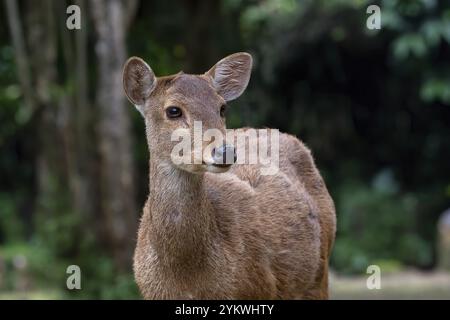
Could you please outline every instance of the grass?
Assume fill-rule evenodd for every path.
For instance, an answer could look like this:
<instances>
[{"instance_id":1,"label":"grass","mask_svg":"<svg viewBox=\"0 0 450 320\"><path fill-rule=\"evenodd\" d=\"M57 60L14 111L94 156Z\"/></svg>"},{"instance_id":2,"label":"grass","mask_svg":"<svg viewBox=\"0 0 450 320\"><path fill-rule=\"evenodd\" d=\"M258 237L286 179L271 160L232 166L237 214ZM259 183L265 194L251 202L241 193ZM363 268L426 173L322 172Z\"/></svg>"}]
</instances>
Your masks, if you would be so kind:
<instances>
[{"instance_id":1,"label":"grass","mask_svg":"<svg viewBox=\"0 0 450 320\"><path fill-rule=\"evenodd\" d=\"M58 291L48 290L34 290L32 291L25 291L21 292L21 291L0 292L0 300L59 300L64 299L62 293Z\"/></svg>"},{"instance_id":2,"label":"grass","mask_svg":"<svg viewBox=\"0 0 450 320\"><path fill-rule=\"evenodd\" d=\"M381 275L381 289L377 289L369 290L366 285L367 276L345 276L334 274L330 274L330 298L335 300L348 299L371 299L441 299L450 300L450 272L421 272L413 270L408 271L394 272ZM27 300L51 300L70 299L70 297L57 290L29 290L27 291L16 291L4 292L0 291L0 300L24 299Z\"/></svg>"},{"instance_id":3,"label":"grass","mask_svg":"<svg viewBox=\"0 0 450 320\"><path fill-rule=\"evenodd\" d=\"M431 299L439 299L450 300L450 272L422 272L411 270L401 272L389 273L381 276L381 288L369 290L366 285L367 277L370 275L364 276L360 276L346 277L333 274L330 275L330 293L331 299Z\"/></svg>"}]
</instances>

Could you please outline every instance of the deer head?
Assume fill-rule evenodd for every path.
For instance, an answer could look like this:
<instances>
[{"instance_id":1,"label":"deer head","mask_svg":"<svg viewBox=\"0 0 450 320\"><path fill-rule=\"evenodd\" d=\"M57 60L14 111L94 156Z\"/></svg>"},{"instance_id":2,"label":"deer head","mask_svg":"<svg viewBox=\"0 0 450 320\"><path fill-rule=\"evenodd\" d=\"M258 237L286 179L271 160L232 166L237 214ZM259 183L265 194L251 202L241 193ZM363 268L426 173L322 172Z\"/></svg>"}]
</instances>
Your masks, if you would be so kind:
<instances>
[{"instance_id":1,"label":"deer head","mask_svg":"<svg viewBox=\"0 0 450 320\"><path fill-rule=\"evenodd\" d=\"M123 73L123 82L125 91L128 98L136 107L145 118L148 145L153 158L157 157L160 162L173 165L181 169L192 173L213 172L222 172L227 171L235 160L235 148L229 144L225 144L223 140L206 141L202 138L199 149L195 142L196 129L201 125L202 132L209 131L213 129L222 133L222 138L226 136L225 112L227 102L238 98L246 88L250 78L252 59L248 53L235 53L221 60L208 71L201 75L185 74L181 72L175 75L162 77L156 77L149 65L142 58L132 57L126 62ZM183 132L189 136L190 148L183 148L179 151L179 141L174 141L174 132ZM186 156L186 150L190 150L187 155L190 161L181 163L173 162L173 153L175 149L180 156Z\"/></svg>"}]
</instances>

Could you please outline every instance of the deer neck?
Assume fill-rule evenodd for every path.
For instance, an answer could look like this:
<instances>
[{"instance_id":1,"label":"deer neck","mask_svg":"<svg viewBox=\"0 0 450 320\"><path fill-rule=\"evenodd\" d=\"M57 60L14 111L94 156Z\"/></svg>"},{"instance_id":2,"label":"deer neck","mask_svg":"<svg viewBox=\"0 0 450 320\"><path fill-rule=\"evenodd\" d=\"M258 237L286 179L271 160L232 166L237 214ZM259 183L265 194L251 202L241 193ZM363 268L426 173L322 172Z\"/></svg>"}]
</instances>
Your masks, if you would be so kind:
<instances>
[{"instance_id":1,"label":"deer neck","mask_svg":"<svg viewBox=\"0 0 450 320\"><path fill-rule=\"evenodd\" d=\"M208 249L211 245L215 228L210 212L210 206L204 191L204 176L186 172L175 167L170 163L151 158L150 163L150 191L149 200L151 228L150 239L153 247L162 261L167 265L174 265L191 266L196 265L200 266L205 265L205 260L208 256Z\"/></svg>"}]
</instances>

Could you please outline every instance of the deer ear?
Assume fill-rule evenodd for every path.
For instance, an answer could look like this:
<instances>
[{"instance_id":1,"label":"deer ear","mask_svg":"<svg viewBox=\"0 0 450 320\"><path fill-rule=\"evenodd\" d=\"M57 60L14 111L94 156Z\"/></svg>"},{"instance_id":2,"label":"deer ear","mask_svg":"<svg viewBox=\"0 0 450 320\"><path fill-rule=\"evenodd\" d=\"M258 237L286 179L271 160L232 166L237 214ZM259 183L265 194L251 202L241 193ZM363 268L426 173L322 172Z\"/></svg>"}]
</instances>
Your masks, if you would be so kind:
<instances>
[{"instance_id":1,"label":"deer ear","mask_svg":"<svg viewBox=\"0 0 450 320\"><path fill-rule=\"evenodd\" d=\"M150 95L156 86L156 78L152 70L146 62L140 58L136 57L130 57L125 64L123 72L123 84L125 92L130 102L138 106L144 105L145 101Z\"/></svg>"},{"instance_id":2,"label":"deer ear","mask_svg":"<svg viewBox=\"0 0 450 320\"><path fill-rule=\"evenodd\" d=\"M250 54L242 52L239 52L228 56L221 60L205 74L212 78L214 87L216 88L218 94L226 101L230 101L239 97L247 87L250 78L252 66L252 58Z\"/></svg>"}]
</instances>

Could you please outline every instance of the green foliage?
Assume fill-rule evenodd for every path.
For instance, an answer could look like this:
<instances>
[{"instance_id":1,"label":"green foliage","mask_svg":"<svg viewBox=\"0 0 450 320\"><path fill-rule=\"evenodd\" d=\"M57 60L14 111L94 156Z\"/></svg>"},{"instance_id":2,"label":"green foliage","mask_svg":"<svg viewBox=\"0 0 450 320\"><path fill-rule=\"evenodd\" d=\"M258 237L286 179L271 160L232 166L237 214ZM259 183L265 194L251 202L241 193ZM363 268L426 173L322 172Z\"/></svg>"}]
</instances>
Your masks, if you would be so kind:
<instances>
[{"instance_id":1,"label":"green foliage","mask_svg":"<svg viewBox=\"0 0 450 320\"><path fill-rule=\"evenodd\" d=\"M438 101L445 104L450 105L450 79L444 79L432 78L427 80L426 80L422 86L420 93L421 98L425 101L429 103L429 102Z\"/></svg>"},{"instance_id":2,"label":"green foliage","mask_svg":"<svg viewBox=\"0 0 450 320\"><path fill-rule=\"evenodd\" d=\"M46 292L53 292L61 298L74 299L135 299L140 297L131 272L118 273L110 257L99 251L99 246L94 242L94 238L87 232L75 215L61 212L60 216L40 222L44 224L30 242L16 242L0 248L0 261L5 267L3 278L8 280L0 286L0 292L19 290L21 283L26 282L28 290L38 288L45 288ZM70 274L65 273L69 265L78 265L81 270L81 290L67 290L66 281Z\"/></svg>"},{"instance_id":3,"label":"green foliage","mask_svg":"<svg viewBox=\"0 0 450 320\"><path fill-rule=\"evenodd\" d=\"M333 265L340 271L363 273L369 264L374 264L379 259L397 261L406 265L426 266L430 264L432 259L432 247L424 238L419 235L417 224L418 206L416 198L410 194L399 194L394 181L381 177L386 174L386 170L373 180L372 185L366 185L356 182L343 185L336 200L338 216L338 233L332 260Z\"/></svg>"},{"instance_id":4,"label":"green foliage","mask_svg":"<svg viewBox=\"0 0 450 320\"><path fill-rule=\"evenodd\" d=\"M31 260L32 271L36 273L36 278L41 280L48 285L50 283L55 285L57 289L64 293L67 298L86 299L123 299L138 298L137 288L131 270L126 274L119 273L108 255L102 252L93 234L93 230L86 221L82 221L80 215L64 211L63 206L54 211L47 208L47 212L58 212L50 218L47 214L41 214L38 222L37 233L32 245L39 249L43 254L40 261L36 260ZM66 270L69 265L77 265L81 268L82 280L82 290L67 290L66 285L67 276ZM53 206L58 202L52 201Z\"/></svg>"},{"instance_id":5,"label":"green foliage","mask_svg":"<svg viewBox=\"0 0 450 320\"><path fill-rule=\"evenodd\" d=\"M0 193L0 206L1 210L0 229L0 235L3 235L6 241L17 242L23 239L23 226L17 213L16 203L16 199L12 199L11 194L4 193Z\"/></svg>"},{"instance_id":6,"label":"green foliage","mask_svg":"<svg viewBox=\"0 0 450 320\"><path fill-rule=\"evenodd\" d=\"M412 1L406 4L400 1L385 2L386 6L383 6L383 17L387 15L387 20L383 20L386 28L390 30L394 30L398 35L392 44L393 56L401 63L413 62L422 66L418 75L423 74L420 92L420 98L429 103L437 101L446 104L450 104L450 81L448 77L448 65L443 69L436 69L429 65L429 59L438 54L440 49L444 46L450 44L450 10L447 8L443 10L439 11L439 6L437 1Z\"/></svg>"}]
</instances>

